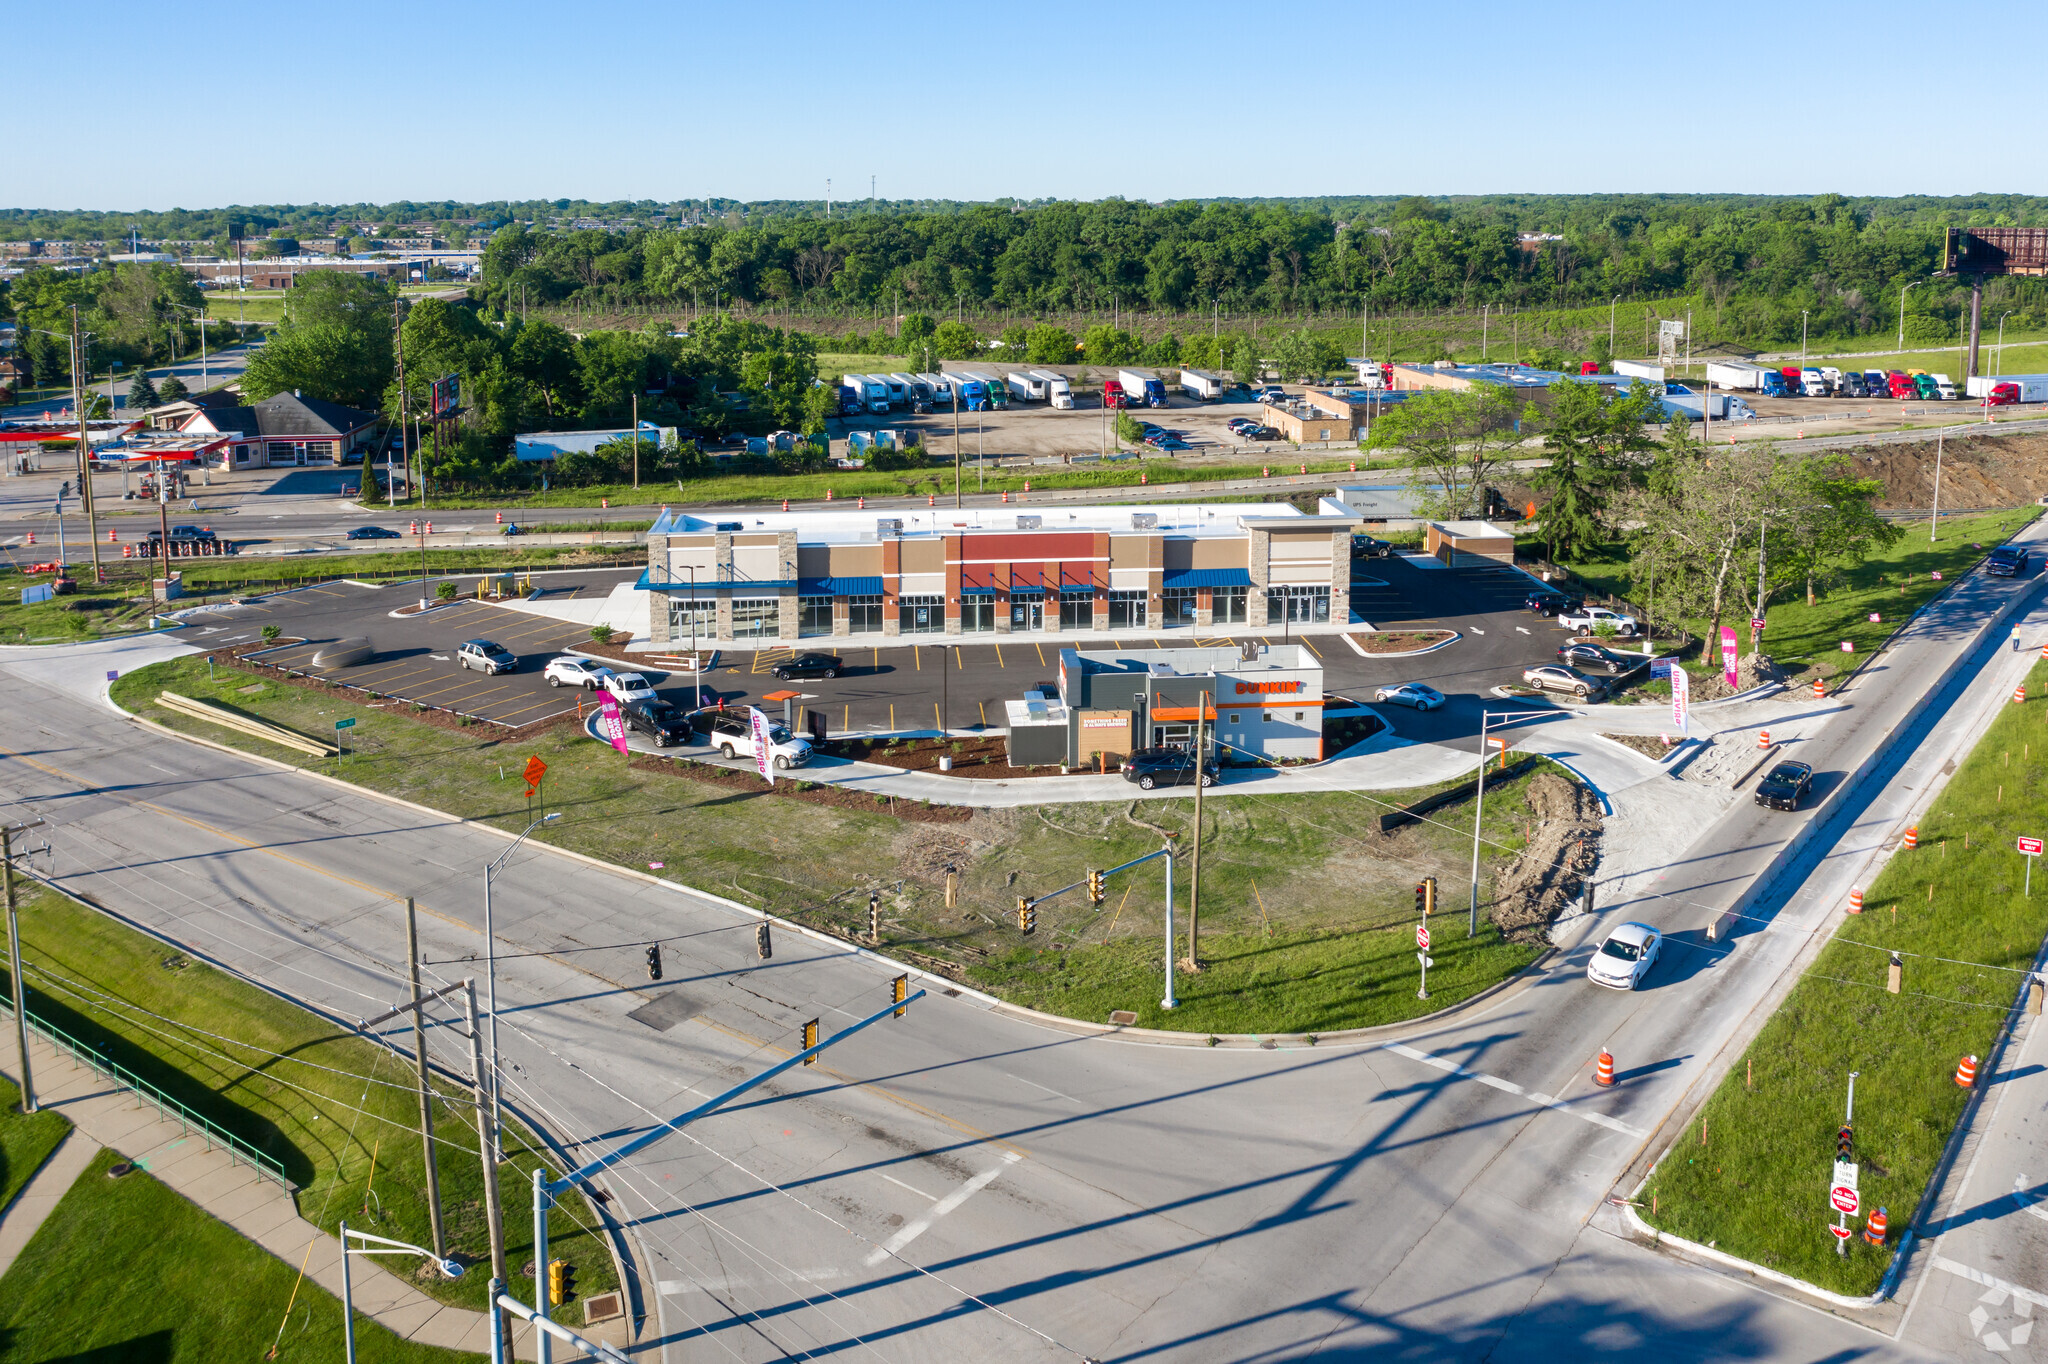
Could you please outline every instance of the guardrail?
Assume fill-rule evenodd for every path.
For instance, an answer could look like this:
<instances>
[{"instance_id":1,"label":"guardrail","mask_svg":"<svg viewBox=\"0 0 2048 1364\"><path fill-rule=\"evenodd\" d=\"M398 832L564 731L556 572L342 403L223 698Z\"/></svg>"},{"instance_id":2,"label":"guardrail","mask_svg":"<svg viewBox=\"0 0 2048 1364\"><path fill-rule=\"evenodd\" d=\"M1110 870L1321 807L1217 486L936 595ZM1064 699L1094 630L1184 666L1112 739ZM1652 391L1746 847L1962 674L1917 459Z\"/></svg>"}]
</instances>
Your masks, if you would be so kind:
<instances>
[{"instance_id":1,"label":"guardrail","mask_svg":"<svg viewBox=\"0 0 2048 1364\"><path fill-rule=\"evenodd\" d=\"M29 1028L77 1063L91 1070L96 1077L110 1079L143 1100L153 1103L161 1117L177 1121L188 1135L196 1131L211 1150L217 1144L237 1163L248 1163L264 1177L275 1180L287 1193L294 1190L279 1161L257 1150L124 1067L99 1055L94 1049L39 1018L30 1009L25 1017ZM10 1015L12 1005L0 1004Z\"/></svg>"}]
</instances>

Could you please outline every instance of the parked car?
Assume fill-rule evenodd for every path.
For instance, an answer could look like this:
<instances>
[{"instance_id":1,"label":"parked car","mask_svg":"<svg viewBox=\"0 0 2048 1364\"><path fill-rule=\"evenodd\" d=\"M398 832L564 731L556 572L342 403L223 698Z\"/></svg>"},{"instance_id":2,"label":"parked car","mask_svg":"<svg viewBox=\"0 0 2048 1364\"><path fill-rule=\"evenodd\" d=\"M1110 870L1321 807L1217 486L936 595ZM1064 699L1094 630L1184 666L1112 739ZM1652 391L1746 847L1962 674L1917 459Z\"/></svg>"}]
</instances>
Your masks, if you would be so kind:
<instances>
[{"instance_id":1,"label":"parked car","mask_svg":"<svg viewBox=\"0 0 2048 1364\"><path fill-rule=\"evenodd\" d=\"M1659 953L1662 935L1657 929L1646 924L1631 922L1620 925L1611 932L1596 951L1588 964L1587 977L1591 983L1614 989L1635 991L1647 977Z\"/></svg>"},{"instance_id":2,"label":"parked car","mask_svg":"<svg viewBox=\"0 0 2048 1364\"><path fill-rule=\"evenodd\" d=\"M1637 632L1636 618L1601 607L1593 606L1559 613L1556 618L1559 625L1584 633L1592 633L1604 625L1612 628L1614 635L1631 636Z\"/></svg>"},{"instance_id":3,"label":"parked car","mask_svg":"<svg viewBox=\"0 0 2048 1364\"><path fill-rule=\"evenodd\" d=\"M1227 429L1234 433L1241 433L1244 429L1260 425L1255 419L1246 417L1231 418L1226 424Z\"/></svg>"},{"instance_id":4,"label":"parked car","mask_svg":"<svg viewBox=\"0 0 2048 1364\"><path fill-rule=\"evenodd\" d=\"M2029 561L2029 550L2023 547L2002 545L1993 549L1986 558L1985 567L1987 574L1994 576L2015 577L2023 575L2027 569Z\"/></svg>"},{"instance_id":5,"label":"parked car","mask_svg":"<svg viewBox=\"0 0 2048 1364\"><path fill-rule=\"evenodd\" d=\"M609 667L590 659L571 656L557 656L545 666L543 676L550 686L558 688L565 685L578 686L588 690L594 690L601 686L604 678L614 671Z\"/></svg>"},{"instance_id":6,"label":"parked car","mask_svg":"<svg viewBox=\"0 0 2048 1364\"><path fill-rule=\"evenodd\" d=\"M686 715L668 702L655 699L628 702L621 707L621 715L629 730L636 730L648 735L658 747L668 747L689 740L692 731Z\"/></svg>"},{"instance_id":7,"label":"parked car","mask_svg":"<svg viewBox=\"0 0 2048 1364\"><path fill-rule=\"evenodd\" d=\"M748 717L744 713L701 711L691 717L692 727L705 734L705 741L727 758L755 756L755 748ZM808 740L794 735L782 724L775 722L768 726L771 763L778 770L807 765L812 759L812 749Z\"/></svg>"},{"instance_id":8,"label":"parked car","mask_svg":"<svg viewBox=\"0 0 2048 1364\"><path fill-rule=\"evenodd\" d=\"M1167 746L1141 749L1131 754L1123 766L1124 779L1136 783L1142 790L1150 790L1160 785L1187 785L1196 782L1196 766L1193 751L1184 747ZM1213 786L1217 781L1219 769L1216 759L1211 757L1201 765L1200 782L1203 787Z\"/></svg>"},{"instance_id":9,"label":"parked car","mask_svg":"<svg viewBox=\"0 0 2048 1364\"><path fill-rule=\"evenodd\" d=\"M1168 434L1147 442L1164 451L1170 452L1192 449L1191 445L1180 437Z\"/></svg>"},{"instance_id":10,"label":"parked car","mask_svg":"<svg viewBox=\"0 0 2048 1364\"><path fill-rule=\"evenodd\" d=\"M1248 441L1268 441L1280 439L1280 432L1274 428L1262 425L1254 425L1239 432L1241 439Z\"/></svg>"},{"instance_id":11,"label":"parked car","mask_svg":"<svg viewBox=\"0 0 2048 1364\"><path fill-rule=\"evenodd\" d=\"M1573 641L1558 647L1556 654L1560 663L1576 669L1598 668L1611 676L1630 671L1645 663L1646 659L1640 655L1628 655L1599 644L1582 641Z\"/></svg>"},{"instance_id":12,"label":"parked car","mask_svg":"<svg viewBox=\"0 0 2048 1364\"><path fill-rule=\"evenodd\" d=\"M398 538L402 538L401 533L384 527L372 525L364 525L351 528L345 538L351 541L360 541Z\"/></svg>"},{"instance_id":13,"label":"parked car","mask_svg":"<svg viewBox=\"0 0 2048 1364\"><path fill-rule=\"evenodd\" d=\"M812 678L832 679L838 676L843 666L842 661L838 656L822 653L806 653L775 665L769 670L772 676L780 680Z\"/></svg>"},{"instance_id":14,"label":"parked car","mask_svg":"<svg viewBox=\"0 0 2048 1364\"><path fill-rule=\"evenodd\" d=\"M1286 401L1286 394L1284 389L1275 385L1267 385L1259 388L1253 394L1254 400L1267 403L1277 403Z\"/></svg>"},{"instance_id":15,"label":"parked car","mask_svg":"<svg viewBox=\"0 0 2048 1364\"><path fill-rule=\"evenodd\" d=\"M655 699L657 694L651 683L642 675L636 672L618 673L607 670L600 680L601 687L620 703Z\"/></svg>"},{"instance_id":16,"label":"parked car","mask_svg":"<svg viewBox=\"0 0 2048 1364\"><path fill-rule=\"evenodd\" d=\"M1577 612L1583 608L1583 598L1550 590L1531 593L1525 600L1525 609L1541 616L1555 616Z\"/></svg>"},{"instance_id":17,"label":"parked car","mask_svg":"<svg viewBox=\"0 0 2048 1364\"><path fill-rule=\"evenodd\" d=\"M1595 692L1603 689L1598 681L1573 668L1559 665L1540 665L1524 670L1523 682L1540 690L1563 692L1585 699Z\"/></svg>"},{"instance_id":18,"label":"parked car","mask_svg":"<svg viewBox=\"0 0 2048 1364\"><path fill-rule=\"evenodd\" d=\"M1376 688L1375 701L1381 703L1396 703L1409 705L1420 711L1427 711L1443 705L1444 695L1423 683L1403 683Z\"/></svg>"},{"instance_id":19,"label":"parked car","mask_svg":"<svg viewBox=\"0 0 2048 1364\"><path fill-rule=\"evenodd\" d=\"M1796 810L1811 790L1813 771L1806 763L1788 761L1777 764L1758 784L1755 795L1756 803L1773 809Z\"/></svg>"},{"instance_id":20,"label":"parked car","mask_svg":"<svg viewBox=\"0 0 2048 1364\"><path fill-rule=\"evenodd\" d=\"M1354 534L1351 543L1351 557L1356 558L1386 558L1391 555L1393 548L1390 542L1367 535Z\"/></svg>"},{"instance_id":21,"label":"parked car","mask_svg":"<svg viewBox=\"0 0 2048 1364\"><path fill-rule=\"evenodd\" d=\"M456 660L461 668L478 670L488 674L509 673L517 670L518 664L516 656L500 644L486 639L474 639L461 644L456 651Z\"/></svg>"}]
</instances>

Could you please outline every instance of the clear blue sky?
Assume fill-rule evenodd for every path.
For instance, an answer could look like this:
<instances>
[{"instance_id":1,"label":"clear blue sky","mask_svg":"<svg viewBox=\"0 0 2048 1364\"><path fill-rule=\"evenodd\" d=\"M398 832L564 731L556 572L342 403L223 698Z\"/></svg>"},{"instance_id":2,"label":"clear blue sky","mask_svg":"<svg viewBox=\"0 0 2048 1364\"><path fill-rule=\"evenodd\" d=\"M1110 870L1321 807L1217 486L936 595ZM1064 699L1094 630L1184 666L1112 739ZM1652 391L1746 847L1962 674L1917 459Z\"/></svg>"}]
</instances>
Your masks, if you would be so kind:
<instances>
[{"instance_id":1,"label":"clear blue sky","mask_svg":"<svg viewBox=\"0 0 2048 1364\"><path fill-rule=\"evenodd\" d=\"M1 199L10 207L121 209L402 199L792 197L865 197L872 174L883 197L961 198L1617 191L1927 194L2048 189L2040 81L2026 69L2041 13L2016 4L1910 5L1732 8L1478 4L1272 7L1199 3L966 5L595 3L296 4L222 8L120 3L11 6Z\"/></svg>"}]
</instances>

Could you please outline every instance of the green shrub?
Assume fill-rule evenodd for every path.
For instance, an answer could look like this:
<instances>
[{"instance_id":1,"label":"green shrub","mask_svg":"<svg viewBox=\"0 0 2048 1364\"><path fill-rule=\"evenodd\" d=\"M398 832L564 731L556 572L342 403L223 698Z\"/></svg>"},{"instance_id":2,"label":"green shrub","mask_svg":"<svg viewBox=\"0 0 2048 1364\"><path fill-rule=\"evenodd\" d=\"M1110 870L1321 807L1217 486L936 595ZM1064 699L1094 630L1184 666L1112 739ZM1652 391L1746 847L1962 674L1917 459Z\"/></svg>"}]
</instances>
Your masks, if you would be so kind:
<instances>
[{"instance_id":1,"label":"green shrub","mask_svg":"<svg viewBox=\"0 0 2048 1364\"><path fill-rule=\"evenodd\" d=\"M613 628L605 624L593 625L590 631L590 636L593 641L601 644L610 642L613 632Z\"/></svg>"},{"instance_id":2,"label":"green shrub","mask_svg":"<svg viewBox=\"0 0 2048 1364\"><path fill-rule=\"evenodd\" d=\"M452 601L457 595L456 585L450 581L443 581L436 586L435 593L436 598L441 601Z\"/></svg>"},{"instance_id":3,"label":"green shrub","mask_svg":"<svg viewBox=\"0 0 2048 1364\"><path fill-rule=\"evenodd\" d=\"M273 624L266 624L261 628L260 635L262 640L266 643L271 643L280 637L282 632L280 626Z\"/></svg>"}]
</instances>

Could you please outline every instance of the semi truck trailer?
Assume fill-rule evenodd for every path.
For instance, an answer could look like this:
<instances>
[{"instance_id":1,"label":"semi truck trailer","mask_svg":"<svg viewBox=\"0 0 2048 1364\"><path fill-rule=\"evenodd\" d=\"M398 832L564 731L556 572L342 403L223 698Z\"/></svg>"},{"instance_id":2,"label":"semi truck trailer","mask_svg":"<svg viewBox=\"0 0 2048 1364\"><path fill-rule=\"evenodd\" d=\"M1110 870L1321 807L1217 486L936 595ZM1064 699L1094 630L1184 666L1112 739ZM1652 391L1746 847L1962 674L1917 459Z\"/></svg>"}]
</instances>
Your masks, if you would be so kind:
<instances>
[{"instance_id":1,"label":"semi truck trailer","mask_svg":"<svg viewBox=\"0 0 2048 1364\"><path fill-rule=\"evenodd\" d=\"M1186 395L1204 401L1214 400L1227 391L1228 385L1220 376L1194 369L1183 368L1181 372L1181 388Z\"/></svg>"},{"instance_id":2,"label":"semi truck trailer","mask_svg":"<svg viewBox=\"0 0 2048 1364\"><path fill-rule=\"evenodd\" d=\"M1047 371L1034 371L1045 382L1048 400L1055 409L1072 409L1074 405L1070 384L1066 377L1055 372Z\"/></svg>"},{"instance_id":3,"label":"semi truck trailer","mask_svg":"<svg viewBox=\"0 0 2048 1364\"><path fill-rule=\"evenodd\" d=\"M1118 373L1117 380L1124 391L1134 403L1150 407L1162 407L1167 404L1163 380L1146 372L1122 368Z\"/></svg>"}]
</instances>

